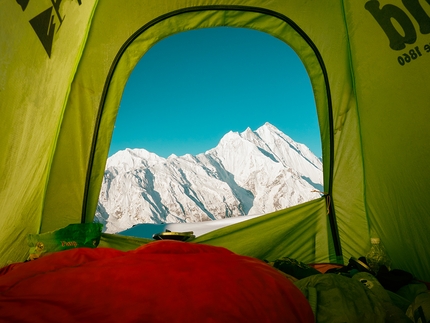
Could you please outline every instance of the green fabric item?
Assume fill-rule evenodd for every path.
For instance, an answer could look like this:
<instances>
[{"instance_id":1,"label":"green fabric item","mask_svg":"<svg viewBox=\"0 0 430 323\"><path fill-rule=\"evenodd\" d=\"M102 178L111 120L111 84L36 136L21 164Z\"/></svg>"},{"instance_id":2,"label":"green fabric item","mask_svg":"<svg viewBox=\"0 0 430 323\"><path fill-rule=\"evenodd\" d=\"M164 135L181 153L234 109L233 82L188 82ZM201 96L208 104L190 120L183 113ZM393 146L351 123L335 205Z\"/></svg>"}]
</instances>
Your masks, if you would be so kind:
<instances>
[{"instance_id":1,"label":"green fabric item","mask_svg":"<svg viewBox=\"0 0 430 323\"><path fill-rule=\"evenodd\" d=\"M320 323L329 323L342 322L357 323L368 322L381 323L385 322L385 310L380 299L370 290L357 280L342 275L330 274L323 274L319 275L313 275L297 281L294 283L304 294L308 298L314 293L313 289L316 289L317 294L316 321Z\"/></svg>"},{"instance_id":2,"label":"green fabric item","mask_svg":"<svg viewBox=\"0 0 430 323\"><path fill-rule=\"evenodd\" d=\"M313 311L315 320L314 321L316 322L317 313L318 299L318 294L316 288L309 286L307 289L307 298L312 310Z\"/></svg>"},{"instance_id":3,"label":"green fabric item","mask_svg":"<svg viewBox=\"0 0 430 323\"><path fill-rule=\"evenodd\" d=\"M40 2L0 1L0 112L2 123L0 130L0 231L0 266L26 259L26 235L53 231L73 223L92 223L94 216L110 143L123 90L129 76L142 56L157 42L176 33L201 28L221 27L249 28L270 34L294 49L306 68L314 93L323 151L325 198L312 203L274 213L253 221L201 237L200 242L226 246L238 252L264 259L275 259L286 255L304 262L319 261L347 263L348 259L365 255L370 246L370 236L379 236L392 260L392 266L409 272L419 279L430 281L427 262L430 239L428 232L430 217L430 175L427 164L430 149L428 71L430 52L428 5L425 1L335 1L183 0L72 1L47 4Z\"/></svg>"},{"instance_id":4,"label":"green fabric item","mask_svg":"<svg viewBox=\"0 0 430 323\"><path fill-rule=\"evenodd\" d=\"M71 224L63 228L50 232L39 234L29 234L27 238L28 246L30 247L29 256L29 260L33 260L49 253L70 249L84 247L91 248L95 248L99 245L103 224L93 223L85 223L83 224Z\"/></svg>"},{"instance_id":5,"label":"green fabric item","mask_svg":"<svg viewBox=\"0 0 430 323\"><path fill-rule=\"evenodd\" d=\"M410 302L413 302L414 300L419 294L427 292L428 290L427 286L423 283L422 282L414 281L414 282L404 286L399 289L396 293L398 295L402 297Z\"/></svg>"},{"instance_id":6,"label":"green fabric item","mask_svg":"<svg viewBox=\"0 0 430 323\"><path fill-rule=\"evenodd\" d=\"M376 277L371 274L367 272L360 272L352 276L352 279L360 282L370 290L383 302L391 302L391 298L387 292L377 279Z\"/></svg>"},{"instance_id":7,"label":"green fabric item","mask_svg":"<svg viewBox=\"0 0 430 323\"><path fill-rule=\"evenodd\" d=\"M283 257L275 260L273 264L273 267L298 279L301 279L312 275L321 274L319 271L308 265L298 260L287 257Z\"/></svg>"},{"instance_id":8,"label":"green fabric item","mask_svg":"<svg viewBox=\"0 0 430 323\"><path fill-rule=\"evenodd\" d=\"M403 297L398 294L387 290L387 292L390 298L392 303L403 311L405 314L408 308L411 304L411 301Z\"/></svg>"}]
</instances>

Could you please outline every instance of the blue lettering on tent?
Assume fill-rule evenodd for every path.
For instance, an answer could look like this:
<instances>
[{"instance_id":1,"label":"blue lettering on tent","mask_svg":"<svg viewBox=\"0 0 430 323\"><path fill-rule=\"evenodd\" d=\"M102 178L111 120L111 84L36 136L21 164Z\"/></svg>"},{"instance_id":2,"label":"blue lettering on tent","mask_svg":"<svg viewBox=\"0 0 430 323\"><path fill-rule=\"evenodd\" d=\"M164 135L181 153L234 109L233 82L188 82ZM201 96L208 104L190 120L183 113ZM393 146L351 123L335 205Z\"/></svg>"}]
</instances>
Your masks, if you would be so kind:
<instances>
[{"instance_id":1,"label":"blue lettering on tent","mask_svg":"<svg viewBox=\"0 0 430 323\"><path fill-rule=\"evenodd\" d=\"M403 9L391 4L387 4L380 8L380 3L376 0L370 0L365 5L365 9L368 10L378 23L385 33L389 40L389 45L392 50L403 50L406 46L406 44L414 44L417 39L417 32L409 15ZM430 18L418 0L402 0L403 5L404 5L409 13L419 25L419 30L421 34L430 34ZM395 20L402 29L402 32L396 29L394 22ZM430 4L430 0L425 1Z\"/></svg>"},{"instance_id":2,"label":"blue lettering on tent","mask_svg":"<svg viewBox=\"0 0 430 323\"><path fill-rule=\"evenodd\" d=\"M65 16L61 14L61 4L63 0L50 0L52 5L35 16L31 19L29 21L32 27L49 57L51 57L53 43L54 41L54 35L59 29L63 22ZM21 7L22 11L26 11L29 4L30 0L15 0ZM76 0L80 6L82 4L82 0Z\"/></svg>"}]
</instances>

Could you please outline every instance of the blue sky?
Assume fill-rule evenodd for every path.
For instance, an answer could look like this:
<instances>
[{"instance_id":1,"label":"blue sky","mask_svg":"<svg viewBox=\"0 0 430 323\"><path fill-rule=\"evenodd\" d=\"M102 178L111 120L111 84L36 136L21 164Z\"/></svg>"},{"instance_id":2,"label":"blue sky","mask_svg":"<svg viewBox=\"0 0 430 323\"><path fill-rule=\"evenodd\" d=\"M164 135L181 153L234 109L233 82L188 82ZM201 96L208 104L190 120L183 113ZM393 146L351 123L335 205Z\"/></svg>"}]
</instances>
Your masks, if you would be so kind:
<instances>
[{"instance_id":1,"label":"blue sky","mask_svg":"<svg viewBox=\"0 0 430 323\"><path fill-rule=\"evenodd\" d=\"M166 158L173 153L179 156L189 153L195 155L215 147L224 134L230 131L242 132L248 127L255 130L266 122L272 124L296 141L307 145L317 156L321 158L321 144L314 99L309 78L303 65L298 57L288 45L267 34L253 30L225 27L189 31L171 36L161 41L151 48L138 64L129 79L125 88L116 122L109 155L126 148L142 148Z\"/></svg>"}]
</instances>

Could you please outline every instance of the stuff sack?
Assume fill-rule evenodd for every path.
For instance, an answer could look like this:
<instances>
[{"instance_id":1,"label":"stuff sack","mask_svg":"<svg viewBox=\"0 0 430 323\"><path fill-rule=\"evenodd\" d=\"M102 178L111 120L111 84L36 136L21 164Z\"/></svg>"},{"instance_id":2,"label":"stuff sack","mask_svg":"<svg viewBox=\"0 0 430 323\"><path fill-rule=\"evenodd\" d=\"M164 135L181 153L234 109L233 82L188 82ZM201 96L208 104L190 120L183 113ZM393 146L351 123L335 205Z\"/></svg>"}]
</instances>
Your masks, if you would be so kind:
<instances>
[{"instance_id":1,"label":"stuff sack","mask_svg":"<svg viewBox=\"0 0 430 323\"><path fill-rule=\"evenodd\" d=\"M63 228L54 231L41 234L29 234L27 237L27 243L30 248L28 260L34 260L45 254L69 249L82 247L95 248L99 245L103 225L99 223L84 223L80 224L71 224Z\"/></svg>"}]
</instances>

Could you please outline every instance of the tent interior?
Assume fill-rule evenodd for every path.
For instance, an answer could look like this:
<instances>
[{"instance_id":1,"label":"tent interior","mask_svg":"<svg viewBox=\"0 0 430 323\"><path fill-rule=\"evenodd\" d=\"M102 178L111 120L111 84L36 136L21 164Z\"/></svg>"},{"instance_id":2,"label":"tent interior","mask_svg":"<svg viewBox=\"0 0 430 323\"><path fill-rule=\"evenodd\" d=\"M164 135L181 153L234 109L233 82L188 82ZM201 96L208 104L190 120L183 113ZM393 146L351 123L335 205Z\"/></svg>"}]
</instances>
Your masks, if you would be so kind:
<instances>
[{"instance_id":1,"label":"tent interior","mask_svg":"<svg viewBox=\"0 0 430 323\"><path fill-rule=\"evenodd\" d=\"M94 0L44 1L1 1L0 24L0 104L2 123L0 130L0 200L1 218L0 267L7 268L0 277L0 314L12 302L23 302L22 298L11 298L7 291L15 284L5 281L14 273L18 282L25 266L41 266L50 256L28 262L29 253L28 236L53 232L72 224L92 224L94 217L114 126L125 84L137 63L154 44L170 35L194 29L227 26L253 29L270 34L289 45L301 59L309 75L314 93L320 129L324 170L325 195L319 199L211 232L193 240L193 244L227 249L240 256L272 261L287 256L308 264L323 263L347 265L351 257L364 256L371 246L371 238L379 237L391 258L393 268L409 273L419 280L430 282L430 236L428 232L430 201L427 196L430 182L427 160L430 145L428 128L430 93L427 88L430 83L430 6L428 1L385 0L320 2L316 1L199 0L161 1L157 0L101 1ZM129 253L150 242L146 240L101 234L98 246ZM309 320L307 305L298 304L304 314L298 321Z\"/></svg>"}]
</instances>

